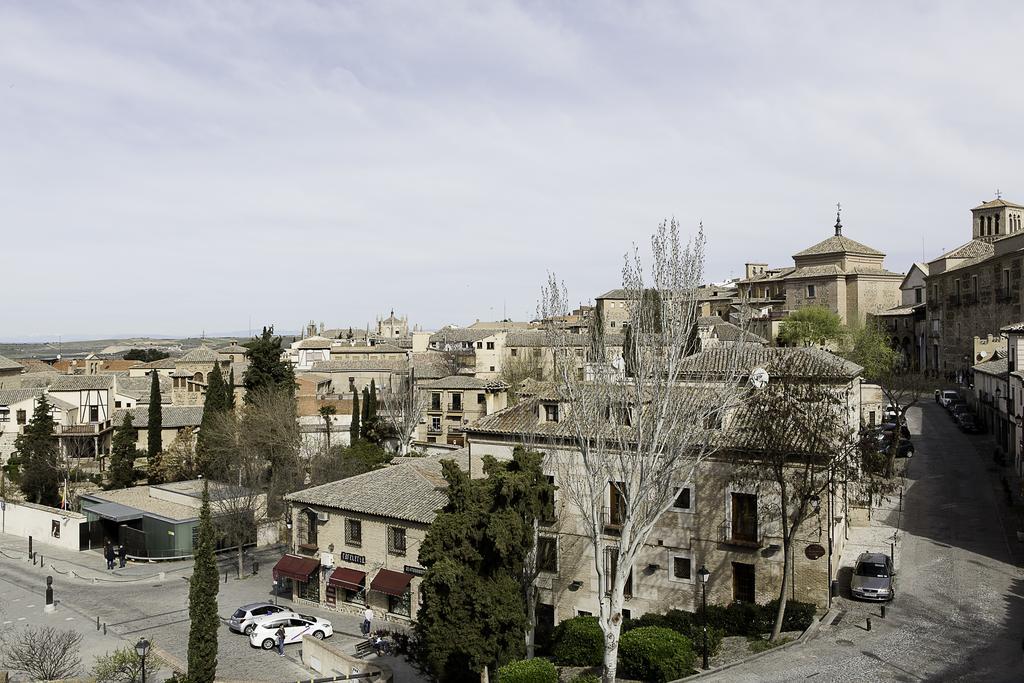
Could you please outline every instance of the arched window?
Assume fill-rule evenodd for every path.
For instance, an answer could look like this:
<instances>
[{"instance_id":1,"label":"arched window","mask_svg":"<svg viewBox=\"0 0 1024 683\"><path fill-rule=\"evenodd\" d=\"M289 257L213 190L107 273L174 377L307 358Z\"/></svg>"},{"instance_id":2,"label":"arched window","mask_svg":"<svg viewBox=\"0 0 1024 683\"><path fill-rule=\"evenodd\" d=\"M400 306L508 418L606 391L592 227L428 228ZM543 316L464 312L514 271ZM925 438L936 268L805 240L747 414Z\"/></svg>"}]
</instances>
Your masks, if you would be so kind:
<instances>
[{"instance_id":1,"label":"arched window","mask_svg":"<svg viewBox=\"0 0 1024 683\"><path fill-rule=\"evenodd\" d=\"M989 235L993 234L992 231L992 217L988 216L986 221L987 225L987 233L985 233Z\"/></svg>"},{"instance_id":2,"label":"arched window","mask_svg":"<svg viewBox=\"0 0 1024 683\"><path fill-rule=\"evenodd\" d=\"M192 378L194 382L197 382L202 383L204 380L203 374L200 372L196 372Z\"/></svg>"},{"instance_id":3,"label":"arched window","mask_svg":"<svg viewBox=\"0 0 1024 683\"><path fill-rule=\"evenodd\" d=\"M1000 230L999 226L1000 216L996 214L995 219L995 234L999 234Z\"/></svg>"}]
</instances>

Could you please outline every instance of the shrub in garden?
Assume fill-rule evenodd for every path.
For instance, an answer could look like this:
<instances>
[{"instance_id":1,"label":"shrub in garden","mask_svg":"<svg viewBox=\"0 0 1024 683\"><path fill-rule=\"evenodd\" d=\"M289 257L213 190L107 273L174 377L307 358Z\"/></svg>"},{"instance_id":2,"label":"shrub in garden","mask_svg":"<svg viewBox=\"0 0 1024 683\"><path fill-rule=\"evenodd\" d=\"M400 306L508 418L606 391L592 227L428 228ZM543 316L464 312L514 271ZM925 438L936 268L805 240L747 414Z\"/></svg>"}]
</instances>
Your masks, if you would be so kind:
<instances>
[{"instance_id":1,"label":"shrub in garden","mask_svg":"<svg viewBox=\"0 0 1024 683\"><path fill-rule=\"evenodd\" d=\"M782 627L782 631L804 631L810 626L815 617L817 609L815 604L792 600L788 600L786 606ZM766 630L770 630L773 624L778 606L777 598L763 606L767 626Z\"/></svg>"},{"instance_id":2,"label":"shrub in garden","mask_svg":"<svg viewBox=\"0 0 1024 683\"><path fill-rule=\"evenodd\" d=\"M497 669L497 683L558 683L558 674L554 664L545 659L535 658L534 659L513 661Z\"/></svg>"},{"instance_id":3,"label":"shrub in garden","mask_svg":"<svg viewBox=\"0 0 1024 683\"><path fill-rule=\"evenodd\" d=\"M690 640L681 634L666 628L650 626L632 629L621 637L619 648L619 663L624 677L659 683L675 680L688 674L694 668L695 656Z\"/></svg>"},{"instance_id":4,"label":"shrub in garden","mask_svg":"<svg viewBox=\"0 0 1024 683\"><path fill-rule=\"evenodd\" d=\"M572 683L601 683L602 678L598 674L592 673L581 673L572 680Z\"/></svg>"},{"instance_id":5,"label":"shrub in garden","mask_svg":"<svg viewBox=\"0 0 1024 683\"><path fill-rule=\"evenodd\" d=\"M603 661L603 635L597 618L592 616L579 616L560 622L552 634L551 655L558 664L570 666L600 666Z\"/></svg>"}]
</instances>

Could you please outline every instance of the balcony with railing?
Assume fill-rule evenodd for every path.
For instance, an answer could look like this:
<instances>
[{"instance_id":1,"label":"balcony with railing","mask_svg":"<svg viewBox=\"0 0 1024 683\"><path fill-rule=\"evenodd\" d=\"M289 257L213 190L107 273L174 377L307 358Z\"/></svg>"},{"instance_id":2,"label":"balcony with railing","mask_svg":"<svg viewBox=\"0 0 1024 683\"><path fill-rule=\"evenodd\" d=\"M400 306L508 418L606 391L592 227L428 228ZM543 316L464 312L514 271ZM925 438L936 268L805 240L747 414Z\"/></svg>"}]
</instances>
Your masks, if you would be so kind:
<instances>
[{"instance_id":1,"label":"balcony with railing","mask_svg":"<svg viewBox=\"0 0 1024 683\"><path fill-rule=\"evenodd\" d=\"M960 306L961 300L961 295L949 295L946 300L946 305L949 307L955 307Z\"/></svg>"},{"instance_id":2,"label":"balcony with railing","mask_svg":"<svg viewBox=\"0 0 1024 683\"><path fill-rule=\"evenodd\" d=\"M101 425L97 423L92 424L59 425L59 433L62 435L94 435L99 434Z\"/></svg>"},{"instance_id":3,"label":"balcony with railing","mask_svg":"<svg viewBox=\"0 0 1024 683\"><path fill-rule=\"evenodd\" d=\"M625 519L624 511L620 508L609 508L607 507L602 509L602 526L606 535L621 535L621 530Z\"/></svg>"},{"instance_id":4,"label":"balcony with railing","mask_svg":"<svg viewBox=\"0 0 1024 683\"><path fill-rule=\"evenodd\" d=\"M433 436L440 435L444 432L440 425L429 425L427 428L427 434Z\"/></svg>"},{"instance_id":5,"label":"balcony with railing","mask_svg":"<svg viewBox=\"0 0 1024 683\"><path fill-rule=\"evenodd\" d=\"M448 412L464 412L464 406L462 402L450 402L448 405Z\"/></svg>"}]
</instances>

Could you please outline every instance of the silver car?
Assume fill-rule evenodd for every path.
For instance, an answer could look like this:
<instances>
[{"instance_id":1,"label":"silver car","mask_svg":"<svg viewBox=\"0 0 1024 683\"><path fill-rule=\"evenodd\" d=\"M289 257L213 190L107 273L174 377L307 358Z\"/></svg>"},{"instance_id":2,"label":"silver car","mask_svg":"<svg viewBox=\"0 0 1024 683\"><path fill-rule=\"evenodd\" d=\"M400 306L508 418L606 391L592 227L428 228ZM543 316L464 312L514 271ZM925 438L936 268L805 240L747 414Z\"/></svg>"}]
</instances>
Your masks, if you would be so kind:
<instances>
[{"instance_id":1,"label":"silver car","mask_svg":"<svg viewBox=\"0 0 1024 683\"><path fill-rule=\"evenodd\" d=\"M851 593L854 598L875 601L885 601L892 600L895 595L894 577L895 573L891 558L887 555L880 553L862 553L857 559L851 582Z\"/></svg>"},{"instance_id":2,"label":"silver car","mask_svg":"<svg viewBox=\"0 0 1024 683\"><path fill-rule=\"evenodd\" d=\"M290 608L282 607L271 603L261 602L244 605L235 611L227 623L230 630L247 635L251 635L256 620L271 615L282 615L297 616Z\"/></svg>"}]
</instances>

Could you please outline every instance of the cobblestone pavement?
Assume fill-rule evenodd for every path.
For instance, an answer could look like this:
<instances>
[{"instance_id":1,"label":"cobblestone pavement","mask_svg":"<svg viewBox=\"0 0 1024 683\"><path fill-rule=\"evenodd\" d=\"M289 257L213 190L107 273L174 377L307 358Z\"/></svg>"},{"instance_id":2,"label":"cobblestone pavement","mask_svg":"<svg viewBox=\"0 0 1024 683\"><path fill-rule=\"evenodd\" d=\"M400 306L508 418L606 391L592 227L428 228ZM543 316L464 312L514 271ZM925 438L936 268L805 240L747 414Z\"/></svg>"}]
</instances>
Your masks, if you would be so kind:
<instances>
[{"instance_id":1,"label":"cobblestone pavement","mask_svg":"<svg viewBox=\"0 0 1024 683\"><path fill-rule=\"evenodd\" d=\"M790 681L806 679L817 681L1024 681L1024 575L1014 561L1018 540L992 464L990 440L985 435L962 435L942 408L931 403L910 410L909 420L917 454L908 465L897 556L897 596L882 620L879 607L842 598L836 602L830 619L809 642L769 654L704 678L723 681ZM848 568L861 550L874 543L874 549L888 551L889 532L882 525L854 531L841 563ZM900 513L898 501L892 501L880 521L895 524ZM840 578L847 592L850 571ZM872 616L872 631L866 631L866 617Z\"/></svg>"},{"instance_id":2,"label":"cobblestone pavement","mask_svg":"<svg viewBox=\"0 0 1024 683\"><path fill-rule=\"evenodd\" d=\"M182 669L187 658L188 620L188 578L191 574L191 562L133 564L112 572L104 571L102 558L94 552L74 553L36 543L35 550L44 554L46 569L27 560L27 540L9 536L0 536L0 586L39 597L40 613L46 574L54 575L55 598L61 602L60 610L95 629L96 616L106 625L111 648L134 643L143 635ZM222 627L218 636L218 674L227 680L286 681L310 677L311 672L300 663L300 645L287 645L285 657L250 647L248 638ZM221 568L228 571L228 580L221 582L218 598L218 613L225 620L239 605L273 598L271 568L281 553L276 548L258 552L262 569L258 575L237 580L231 556L221 558ZM333 640L353 649L358 639L359 617L295 605L296 611L325 617L331 621L336 631ZM396 679L403 683L417 680L406 664L386 659L396 670ZM12 609L7 607L3 619L10 620ZM287 600L281 599L281 604L292 604Z\"/></svg>"}]
</instances>

